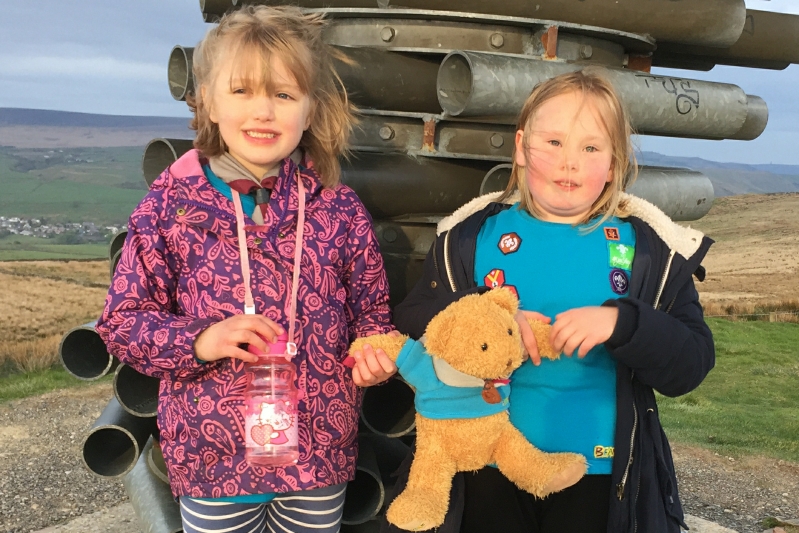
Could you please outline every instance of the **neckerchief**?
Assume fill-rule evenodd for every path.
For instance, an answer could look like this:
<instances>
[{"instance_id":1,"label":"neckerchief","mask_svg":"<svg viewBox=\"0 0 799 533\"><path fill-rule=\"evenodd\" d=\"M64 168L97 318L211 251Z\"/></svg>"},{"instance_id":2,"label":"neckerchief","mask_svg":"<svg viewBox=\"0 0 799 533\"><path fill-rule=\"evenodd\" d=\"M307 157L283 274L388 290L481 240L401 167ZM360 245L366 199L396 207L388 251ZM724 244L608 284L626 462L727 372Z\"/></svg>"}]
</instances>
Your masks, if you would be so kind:
<instances>
[{"instance_id":1,"label":"neckerchief","mask_svg":"<svg viewBox=\"0 0 799 533\"><path fill-rule=\"evenodd\" d=\"M277 180L283 161L278 162L275 166L271 168L259 179L226 151L223 155L209 158L209 162L212 172L234 190L242 194L254 194L259 188L267 189L271 192ZM251 216L252 220L259 225L264 224L268 203L256 203L255 209ZM298 147L289 157L297 164L301 161L302 153Z\"/></svg>"}]
</instances>

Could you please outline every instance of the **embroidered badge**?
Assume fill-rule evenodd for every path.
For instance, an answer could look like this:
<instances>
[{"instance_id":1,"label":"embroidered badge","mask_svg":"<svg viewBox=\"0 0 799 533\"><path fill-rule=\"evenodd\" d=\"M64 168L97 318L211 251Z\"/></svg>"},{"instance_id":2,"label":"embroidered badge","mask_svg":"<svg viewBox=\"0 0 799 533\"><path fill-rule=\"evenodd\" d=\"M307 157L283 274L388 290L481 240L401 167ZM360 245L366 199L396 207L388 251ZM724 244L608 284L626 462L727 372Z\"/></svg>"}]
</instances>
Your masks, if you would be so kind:
<instances>
[{"instance_id":1,"label":"embroidered badge","mask_svg":"<svg viewBox=\"0 0 799 533\"><path fill-rule=\"evenodd\" d=\"M618 241L620 238L618 228L614 227L605 227L604 230L605 236L607 240Z\"/></svg>"},{"instance_id":2,"label":"embroidered badge","mask_svg":"<svg viewBox=\"0 0 799 533\"><path fill-rule=\"evenodd\" d=\"M617 268L611 270L609 277L612 291L619 295L623 295L627 293L629 286L629 281L627 273L624 270Z\"/></svg>"},{"instance_id":3,"label":"embroidered badge","mask_svg":"<svg viewBox=\"0 0 799 533\"><path fill-rule=\"evenodd\" d=\"M634 256L635 248L631 246L619 243L608 242L609 258L609 266L612 268L618 268L629 271L632 269L632 264Z\"/></svg>"},{"instance_id":4,"label":"embroidered badge","mask_svg":"<svg viewBox=\"0 0 799 533\"><path fill-rule=\"evenodd\" d=\"M515 286L511 285L503 285L503 287L511 291L517 299L520 299L518 292Z\"/></svg>"},{"instance_id":5,"label":"embroidered badge","mask_svg":"<svg viewBox=\"0 0 799 533\"><path fill-rule=\"evenodd\" d=\"M516 252L520 248L522 240L517 233L513 232L514 233L509 233L503 234L500 238L498 245L499 248L505 255Z\"/></svg>"},{"instance_id":6,"label":"embroidered badge","mask_svg":"<svg viewBox=\"0 0 799 533\"><path fill-rule=\"evenodd\" d=\"M593 454L594 458L613 458L615 449L613 446L604 446L598 445L594 447L594 452Z\"/></svg>"},{"instance_id":7,"label":"embroidered badge","mask_svg":"<svg viewBox=\"0 0 799 533\"><path fill-rule=\"evenodd\" d=\"M505 275L503 270L499 269L492 269L484 278L484 285L493 289L493 288L502 287L505 282Z\"/></svg>"}]
</instances>

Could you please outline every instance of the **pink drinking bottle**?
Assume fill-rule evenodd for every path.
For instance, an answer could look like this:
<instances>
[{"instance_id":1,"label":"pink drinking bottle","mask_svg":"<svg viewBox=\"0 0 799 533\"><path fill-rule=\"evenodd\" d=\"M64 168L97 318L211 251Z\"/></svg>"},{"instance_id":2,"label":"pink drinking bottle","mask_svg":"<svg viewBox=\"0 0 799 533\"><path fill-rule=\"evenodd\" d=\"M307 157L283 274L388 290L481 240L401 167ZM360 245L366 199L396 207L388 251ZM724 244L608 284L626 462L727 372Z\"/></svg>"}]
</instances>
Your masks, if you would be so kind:
<instances>
[{"instance_id":1,"label":"pink drinking bottle","mask_svg":"<svg viewBox=\"0 0 799 533\"><path fill-rule=\"evenodd\" d=\"M298 420L298 391L294 384L296 373L296 367L290 360L288 353L288 334L282 333L275 342L269 344L269 352L265 353L251 345L248 350L259 357L258 361L247 365L248 383L244 391L245 409L245 439L246 447L245 456L249 464L261 466L283 466L296 463L299 457L297 424Z\"/></svg>"}]
</instances>

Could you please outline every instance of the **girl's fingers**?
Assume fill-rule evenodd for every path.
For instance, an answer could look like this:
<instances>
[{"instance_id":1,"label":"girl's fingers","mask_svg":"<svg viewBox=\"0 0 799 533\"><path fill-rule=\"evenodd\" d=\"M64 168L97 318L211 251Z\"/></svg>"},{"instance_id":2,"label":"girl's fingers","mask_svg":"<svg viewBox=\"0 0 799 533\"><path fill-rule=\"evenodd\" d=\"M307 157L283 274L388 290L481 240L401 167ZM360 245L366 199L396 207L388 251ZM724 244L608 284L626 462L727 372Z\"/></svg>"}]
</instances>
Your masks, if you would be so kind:
<instances>
[{"instance_id":1,"label":"girl's fingers","mask_svg":"<svg viewBox=\"0 0 799 533\"><path fill-rule=\"evenodd\" d=\"M244 344L249 344L263 352L268 352L269 348L268 344L258 333L248 330L239 330L237 337L238 341L235 345Z\"/></svg>"},{"instance_id":2,"label":"girl's fingers","mask_svg":"<svg viewBox=\"0 0 799 533\"><path fill-rule=\"evenodd\" d=\"M388 374L384 377L389 377L394 374L398 370L395 364L381 348L376 351L376 358L380 365L382 369L384 374Z\"/></svg>"},{"instance_id":3,"label":"girl's fingers","mask_svg":"<svg viewBox=\"0 0 799 533\"><path fill-rule=\"evenodd\" d=\"M231 347L230 351L227 353L227 357L238 359L246 362L253 363L258 362L258 357L251 353L236 346L237 347Z\"/></svg>"}]
</instances>

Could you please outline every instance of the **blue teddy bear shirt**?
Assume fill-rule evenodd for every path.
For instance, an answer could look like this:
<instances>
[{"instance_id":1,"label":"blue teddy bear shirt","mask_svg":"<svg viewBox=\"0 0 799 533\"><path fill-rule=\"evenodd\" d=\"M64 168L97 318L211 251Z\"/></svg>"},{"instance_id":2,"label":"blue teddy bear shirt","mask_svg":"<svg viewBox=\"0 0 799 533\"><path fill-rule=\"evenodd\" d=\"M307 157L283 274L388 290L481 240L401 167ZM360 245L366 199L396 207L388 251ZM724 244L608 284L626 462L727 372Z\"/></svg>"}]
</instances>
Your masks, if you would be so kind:
<instances>
[{"instance_id":1,"label":"blue teddy bear shirt","mask_svg":"<svg viewBox=\"0 0 799 533\"><path fill-rule=\"evenodd\" d=\"M500 402L493 404L486 402L482 395L483 386L457 386L449 385L442 381L436 373L433 357L426 350L422 341L409 339L402 348L396 362L400 374L415 390L415 407L418 414L431 419L464 419L484 417L506 411L509 406L510 385L496 387L500 397Z\"/></svg>"}]
</instances>

